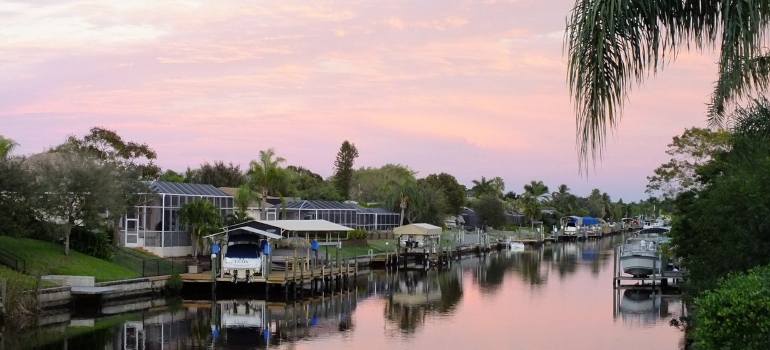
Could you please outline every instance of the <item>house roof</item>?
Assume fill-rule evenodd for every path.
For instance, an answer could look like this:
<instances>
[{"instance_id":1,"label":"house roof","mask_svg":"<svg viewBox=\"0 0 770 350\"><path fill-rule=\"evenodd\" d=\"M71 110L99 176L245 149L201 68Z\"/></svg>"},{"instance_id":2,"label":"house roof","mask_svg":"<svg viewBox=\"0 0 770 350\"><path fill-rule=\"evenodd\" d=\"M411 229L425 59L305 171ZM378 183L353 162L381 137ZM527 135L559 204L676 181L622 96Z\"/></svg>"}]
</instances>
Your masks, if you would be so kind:
<instances>
[{"instance_id":1,"label":"house roof","mask_svg":"<svg viewBox=\"0 0 770 350\"><path fill-rule=\"evenodd\" d=\"M286 209L291 210L356 210L342 203L334 201L314 200L301 200L303 201L289 202L286 205Z\"/></svg>"},{"instance_id":2,"label":"house roof","mask_svg":"<svg viewBox=\"0 0 770 350\"><path fill-rule=\"evenodd\" d=\"M210 184L201 184L181 183L171 182L153 181L150 185L151 190L157 193L202 196L225 197L233 197Z\"/></svg>"},{"instance_id":3,"label":"house roof","mask_svg":"<svg viewBox=\"0 0 770 350\"><path fill-rule=\"evenodd\" d=\"M298 231L302 232L309 231L351 231L354 229L325 220L254 220L263 225L271 226L277 228L287 231Z\"/></svg>"},{"instance_id":4,"label":"house roof","mask_svg":"<svg viewBox=\"0 0 770 350\"><path fill-rule=\"evenodd\" d=\"M345 203L345 205L352 209L355 209L358 213L381 214L396 214L383 208L377 207L364 207L360 205L352 203Z\"/></svg>"},{"instance_id":5,"label":"house roof","mask_svg":"<svg viewBox=\"0 0 770 350\"><path fill-rule=\"evenodd\" d=\"M393 232L395 236L408 235L423 235L436 236L442 234L442 228L430 224L424 223L418 223L414 224L411 224L394 228Z\"/></svg>"}]
</instances>

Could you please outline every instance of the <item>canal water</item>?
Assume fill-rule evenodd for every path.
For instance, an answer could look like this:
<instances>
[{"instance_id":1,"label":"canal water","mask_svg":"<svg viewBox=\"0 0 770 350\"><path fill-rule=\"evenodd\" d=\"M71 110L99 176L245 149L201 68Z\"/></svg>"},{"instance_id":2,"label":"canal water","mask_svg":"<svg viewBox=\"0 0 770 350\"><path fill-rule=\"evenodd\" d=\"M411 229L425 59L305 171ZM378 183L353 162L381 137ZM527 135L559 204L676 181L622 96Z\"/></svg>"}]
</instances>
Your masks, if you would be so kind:
<instances>
[{"instance_id":1,"label":"canal water","mask_svg":"<svg viewBox=\"0 0 770 350\"><path fill-rule=\"evenodd\" d=\"M65 315L48 315L61 319L3 336L3 349L119 349L123 350L186 349L447 349L682 349L683 333L669 323L684 314L680 297L647 292L617 291L613 289L613 249L624 237L618 236L595 241L552 244L519 252L500 252L460 260L447 271L378 271L359 277L355 287L350 292L295 302L261 300L244 295L224 295L213 301L208 298L188 296L185 301L146 300L102 307L96 315L79 315L79 311Z\"/></svg>"}]
</instances>

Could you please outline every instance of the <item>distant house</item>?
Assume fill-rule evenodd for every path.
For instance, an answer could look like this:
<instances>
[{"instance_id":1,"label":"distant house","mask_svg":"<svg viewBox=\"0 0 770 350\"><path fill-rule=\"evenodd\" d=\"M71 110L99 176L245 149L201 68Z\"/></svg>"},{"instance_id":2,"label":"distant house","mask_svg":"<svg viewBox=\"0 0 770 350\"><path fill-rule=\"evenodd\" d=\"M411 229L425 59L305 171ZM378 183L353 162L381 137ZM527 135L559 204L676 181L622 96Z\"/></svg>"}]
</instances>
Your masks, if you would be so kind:
<instances>
[{"instance_id":1,"label":"distant house","mask_svg":"<svg viewBox=\"0 0 770 350\"><path fill-rule=\"evenodd\" d=\"M135 211L127 214L121 222L121 244L126 247L139 247L159 256L166 257L185 256L193 252L191 239L188 227L181 224L179 210L182 205L201 199L209 201L219 208L223 218L233 212L233 204L234 200L232 196L211 185L153 181L150 185L151 193L145 194L143 203L135 207Z\"/></svg>"},{"instance_id":2,"label":"distant house","mask_svg":"<svg viewBox=\"0 0 770 350\"><path fill-rule=\"evenodd\" d=\"M373 208L360 206L360 205L352 203L346 203L344 204L356 210L356 228L366 230L370 232L390 231L399 226L400 214L390 212L385 209L377 207Z\"/></svg>"},{"instance_id":3,"label":"distant house","mask_svg":"<svg viewBox=\"0 0 770 350\"><path fill-rule=\"evenodd\" d=\"M357 204L320 200L298 200L300 201L288 202L285 209L285 217L281 212L278 218L289 220L325 220L354 229L364 229L368 231L389 231L398 226L400 215L393 213L381 208L369 208L363 207Z\"/></svg>"}]
</instances>

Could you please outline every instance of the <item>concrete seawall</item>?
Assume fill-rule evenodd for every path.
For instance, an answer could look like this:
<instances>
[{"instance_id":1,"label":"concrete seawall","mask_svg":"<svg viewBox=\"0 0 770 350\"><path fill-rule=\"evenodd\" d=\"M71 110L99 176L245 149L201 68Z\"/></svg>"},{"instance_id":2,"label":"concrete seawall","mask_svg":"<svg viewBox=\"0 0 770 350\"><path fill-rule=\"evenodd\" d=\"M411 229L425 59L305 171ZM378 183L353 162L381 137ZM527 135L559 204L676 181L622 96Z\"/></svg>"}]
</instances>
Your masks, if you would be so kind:
<instances>
[{"instance_id":1,"label":"concrete seawall","mask_svg":"<svg viewBox=\"0 0 770 350\"><path fill-rule=\"evenodd\" d=\"M99 298L102 303L107 303L118 299L135 298L161 294L168 280L168 276L154 277L95 283L91 286L86 287L82 286L83 278L76 276L69 276L74 278L63 278L67 276L57 276L57 278L51 280L74 282L75 285L70 285L59 287L41 289L38 294L40 308L44 310L54 309L68 306L78 298L83 297ZM88 288L92 288L93 291L87 292Z\"/></svg>"}]
</instances>

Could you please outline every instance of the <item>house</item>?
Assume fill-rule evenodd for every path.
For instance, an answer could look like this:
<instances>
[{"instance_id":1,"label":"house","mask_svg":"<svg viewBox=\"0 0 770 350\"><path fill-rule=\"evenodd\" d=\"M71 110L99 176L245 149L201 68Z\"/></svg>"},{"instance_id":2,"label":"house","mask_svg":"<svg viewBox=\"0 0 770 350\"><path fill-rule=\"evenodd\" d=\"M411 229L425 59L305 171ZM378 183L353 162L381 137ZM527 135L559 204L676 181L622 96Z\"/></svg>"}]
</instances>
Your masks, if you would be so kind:
<instances>
[{"instance_id":1,"label":"house","mask_svg":"<svg viewBox=\"0 0 770 350\"><path fill-rule=\"evenodd\" d=\"M181 224L179 210L185 204L200 199L209 201L219 208L223 218L229 214L233 213L234 197L211 185L154 181L150 185L151 193L144 194L142 202L138 205L121 220L121 245L126 247L141 248L161 257L168 257L185 256L193 253L192 241L188 227Z\"/></svg>"}]
</instances>

